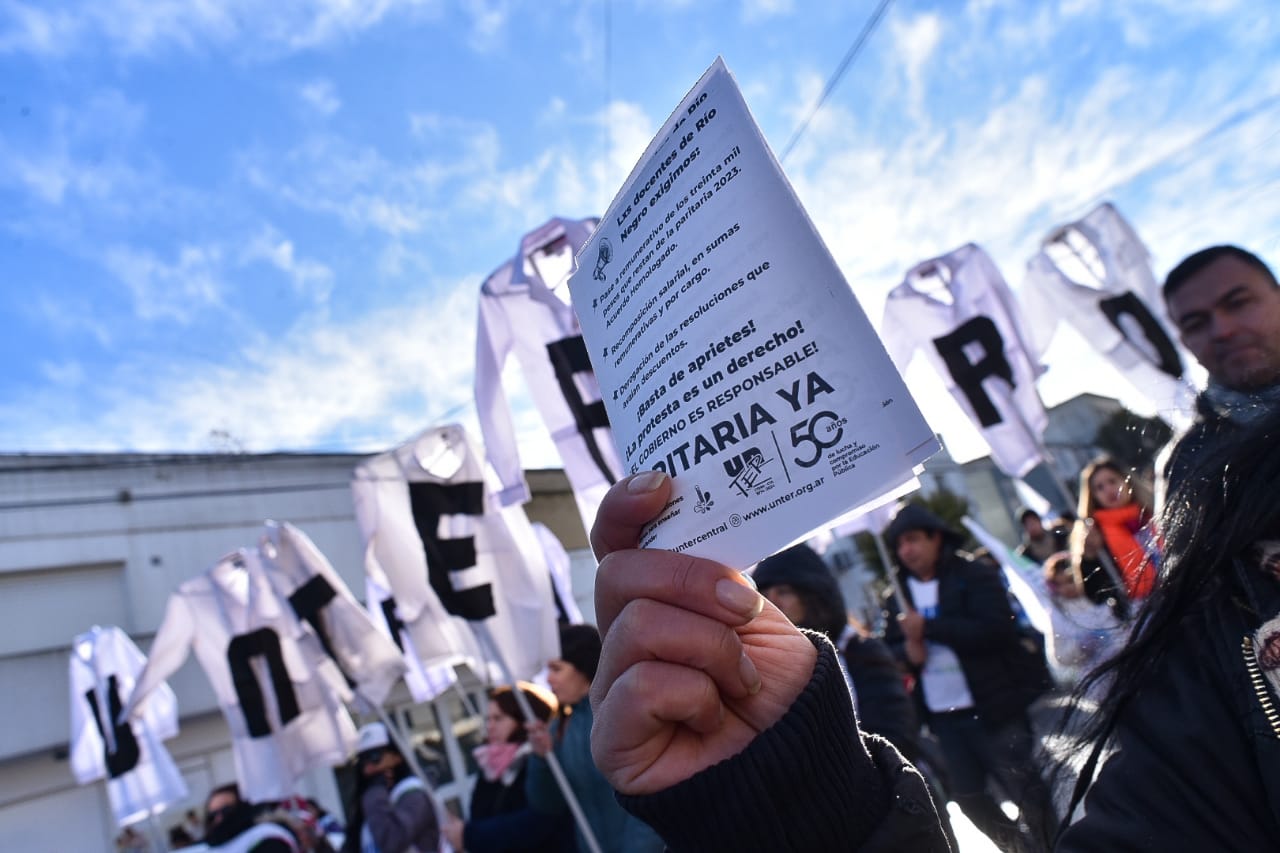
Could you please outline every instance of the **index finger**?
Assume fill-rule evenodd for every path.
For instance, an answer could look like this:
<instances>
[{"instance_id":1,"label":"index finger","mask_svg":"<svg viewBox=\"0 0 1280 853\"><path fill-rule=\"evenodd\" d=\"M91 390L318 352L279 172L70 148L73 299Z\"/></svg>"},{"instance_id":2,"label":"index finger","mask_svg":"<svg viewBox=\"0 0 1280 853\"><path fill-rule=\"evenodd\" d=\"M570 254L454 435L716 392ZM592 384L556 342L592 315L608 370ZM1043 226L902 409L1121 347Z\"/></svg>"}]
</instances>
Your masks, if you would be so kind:
<instances>
[{"instance_id":1,"label":"index finger","mask_svg":"<svg viewBox=\"0 0 1280 853\"><path fill-rule=\"evenodd\" d=\"M597 560L601 560L610 553L635 548L639 541L641 531L647 523L658 516L669 499L671 487L670 478L662 471L644 471L631 476L615 484L606 495L601 504L591 531L590 540Z\"/></svg>"}]
</instances>

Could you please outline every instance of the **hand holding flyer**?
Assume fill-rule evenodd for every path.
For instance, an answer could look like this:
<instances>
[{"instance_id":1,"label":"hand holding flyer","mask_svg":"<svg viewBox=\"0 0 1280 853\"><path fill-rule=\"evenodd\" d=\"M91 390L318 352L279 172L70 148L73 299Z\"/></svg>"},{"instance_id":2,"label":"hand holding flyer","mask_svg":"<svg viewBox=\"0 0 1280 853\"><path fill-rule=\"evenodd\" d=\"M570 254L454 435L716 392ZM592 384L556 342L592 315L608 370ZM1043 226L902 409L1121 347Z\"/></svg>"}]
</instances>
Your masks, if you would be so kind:
<instances>
[{"instance_id":1,"label":"hand holding flyer","mask_svg":"<svg viewBox=\"0 0 1280 853\"><path fill-rule=\"evenodd\" d=\"M659 131L582 251L569 286L627 473L659 468L673 477L673 498L642 539L643 546L685 551L743 568L825 523L900 490L938 445L836 264L792 191L722 60L715 62Z\"/></svg>"}]
</instances>

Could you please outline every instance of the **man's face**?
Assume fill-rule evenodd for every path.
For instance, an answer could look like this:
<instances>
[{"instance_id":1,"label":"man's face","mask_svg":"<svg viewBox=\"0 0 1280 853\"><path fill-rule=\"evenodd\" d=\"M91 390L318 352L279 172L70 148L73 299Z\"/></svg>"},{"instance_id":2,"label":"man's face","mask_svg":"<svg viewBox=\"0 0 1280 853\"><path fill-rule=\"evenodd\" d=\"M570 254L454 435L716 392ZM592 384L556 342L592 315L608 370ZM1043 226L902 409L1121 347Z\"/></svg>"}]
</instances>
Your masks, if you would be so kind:
<instances>
[{"instance_id":1,"label":"man's face","mask_svg":"<svg viewBox=\"0 0 1280 853\"><path fill-rule=\"evenodd\" d=\"M909 530L899 536L896 548L897 556L902 565L915 576L922 580L931 580L936 573L941 548L942 534L938 531Z\"/></svg>"},{"instance_id":2,"label":"man's face","mask_svg":"<svg viewBox=\"0 0 1280 853\"><path fill-rule=\"evenodd\" d=\"M362 774L367 777L376 776L394 768L404 760L393 750L388 748L378 748L365 751L357 758Z\"/></svg>"},{"instance_id":3,"label":"man's face","mask_svg":"<svg viewBox=\"0 0 1280 853\"><path fill-rule=\"evenodd\" d=\"M1186 280L1168 300L1168 310L1184 344L1218 383L1235 390L1252 390L1280 382L1280 290L1262 272L1234 257L1224 255Z\"/></svg>"},{"instance_id":4,"label":"man's face","mask_svg":"<svg viewBox=\"0 0 1280 853\"><path fill-rule=\"evenodd\" d=\"M1039 540L1044 536L1045 532L1041 519L1037 516L1032 514L1028 514L1022 520L1022 524L1027 537L1032 540Z\"/></svg>"}]
</instances>

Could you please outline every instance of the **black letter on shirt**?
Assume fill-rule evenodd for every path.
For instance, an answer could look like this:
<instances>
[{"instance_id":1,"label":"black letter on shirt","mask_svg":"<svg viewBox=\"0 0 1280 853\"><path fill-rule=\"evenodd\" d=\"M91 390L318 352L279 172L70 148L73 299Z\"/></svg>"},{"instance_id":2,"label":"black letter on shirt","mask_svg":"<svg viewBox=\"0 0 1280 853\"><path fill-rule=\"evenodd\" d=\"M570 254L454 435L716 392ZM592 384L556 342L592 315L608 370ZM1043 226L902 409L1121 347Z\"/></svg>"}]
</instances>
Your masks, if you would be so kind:
<instances>
[{"instance_id":1,"label":"black letter on shirt","mask_svg":"<svg viewBox=\"0 0 1280 853\"><path fill-rule=\"evenodd\" d=\"M1154 365L1173 378L1181 379L1183 375L1183 366L1176 348L1164 329L1142 300L1130 290L1120 295L1100 300L1099 305L1104 314L1110 322L1130 344L1149 360L1148 350L1135 344L1121 321L1121 316L1128 315L1137 321L1147 340L1155 349L1158 360Z\"/></svg>"},{"instance_id":2,"label":"black letter on shirt","mask_svg":"<svg viewBox=\"0 0 1280 853\"><path fill-rule=\"evenodd\" d=\"M1012 369L1005 355L1003 340L994 322L987 316L977 316L963 323L952 332L934 340L935 347L949 370L953 380L965 395L983 427L989 427L1002 423L1002 417L982 386L983 380L988 377L997 377L1007 382L1011 389L1016 387ZM971 361L965 352L965 346L975 343L981 345L984 354L977 361Z\"/></svg>"},{"instance_id":3,"label":"black letter on shirt","mask_svg":"<svg viewBox=\"0 0 1280 853\"><path fill-rule=\"evenodd\" d=\"M583 337L580 334L547 344L548 355L563 396L573 416L576 428L586 444L587 450L604 478L611 484L616 483L616 478L606 462L593 430L597 428L609 428L609 423L603 401L599 400L589 404L584 401L575 379L576 373L589 373L593 371Z\"/></svg>"},{"instance_id":4,"label":"black letter on shirt","mask_svg":"<svg viewBox=\"0 0 1280 853\"><path fill-rule=\"evenodd\" d=\"M386 624L396 645L402 653L405 651L401 635L401 631L406 629L406 625L399 617L397 611L397 605L394 597L390 597L380 602L380 609Z\"/></svg>"},{"instance_id":5,"label":"black letter on shirt","mask_svg":"<svg viewBox=\"0 0 1280 853\"><path fill-rule=\"evenodd\" d=\"M321 575L315 575L295 590L289 597L290 604L298 618L311 626L315 632L325 652L335 663L349 685L354 686L355 682L351 675L344 669L332 646L327 627L321 617L321 612L336 596L336 592L328 581Z\"/></svg>"},{"instance_id":6,"label":"black letter on shirt","mask_svg":"<svg viewBox=\"0 0 1280 853\"><path fill-rule=\"evenodd\" d=\"M411 507L416 526L426 552L429 581L446 610L453 615L475 621L493 616L496 612L490 583L459 590L452 585L451 573L474 567L477 563L474 538L470 536L443 540L438 532L441 516L462 514L480 517L484 512L483 484L479 482L454 484L409 483Z\"/></svg>"},{"instance_id":7,"label":"black letter on shirt","mask_svg":"<svg viewBox=\"0 0 1280 853\"><path fill-rule=\"evenodd\" d=\"M272 686L276 696L281 724L286 724L301 713L284 661L278 635L270 627L263 627L251 632L233 637L228 646L227 656L235 690L251 737L262 737L272 734L261 687L250 664L252 658L262 656L266 661Z\"/></svg>"},{"instance_id":8,"label":"black letter on shirt","mask_svg":"<svg viewBox=\"0 0 1280 853\"><path fill-rule=\"evenodd\" d=\"M109 778L117 778L135 768L139 762L140 755L139 746L129 721L117 722L122 710L118 687L117 678L114 674L109 676L106 690L107 700L116 748L116 752L111 752L108 746L104 727L102 710L99 706L95 689L88 690L85 695L93 713L93 717L104 743L104 755Z\"/></svg>"}]
</instances>

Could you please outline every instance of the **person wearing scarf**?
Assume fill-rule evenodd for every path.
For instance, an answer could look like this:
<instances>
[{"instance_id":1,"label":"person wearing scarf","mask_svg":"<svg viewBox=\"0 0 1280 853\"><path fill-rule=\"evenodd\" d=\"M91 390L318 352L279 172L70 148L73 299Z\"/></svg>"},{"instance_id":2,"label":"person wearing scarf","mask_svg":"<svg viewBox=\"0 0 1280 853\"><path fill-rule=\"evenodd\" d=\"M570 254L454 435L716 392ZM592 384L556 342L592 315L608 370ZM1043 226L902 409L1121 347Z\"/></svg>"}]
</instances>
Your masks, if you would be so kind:
<instances>
[{"instance_id":1,"label":"person wearing scarf","mask_svg":"<svg viewBox=\"0 0 1280 853\"><path fill-rule=\"evenodd\" d=\"M1154 586L1159 566L1158 544L1151 523L1152 514L1150 505L1126 471L1111 457L1099 457L1086 466L1081 472L1078 517L1091 521L1101 535L1107 552L1119 573L1126 599L1132 603L1147 598Z\"/></svg>"},{"instance_id":2,"label":"person wearing scarf","mask_svg":"<svg viewBox=\"0 0 1280 853\"><path fill-rule=\"evenodd\" d=\"M528 757L532 752L523 715L513 689L503 685L490 692L485 721L486 742L474 748L473 755L480 771L471 797L468 820L453 819L445 821L444 834L454 848L472 853L554 853L573 848L572 824L563 816L548 815L529 806L525 791ZM558 704L554 696L536 685L522 682L518 685L536 718L545 724L556 712Z\"/></svg>"}]
</instances>

